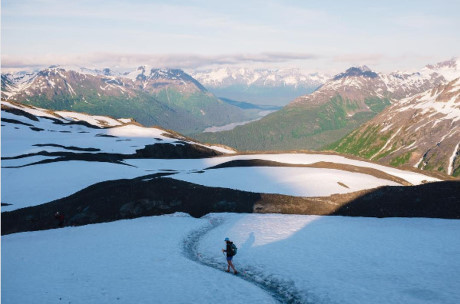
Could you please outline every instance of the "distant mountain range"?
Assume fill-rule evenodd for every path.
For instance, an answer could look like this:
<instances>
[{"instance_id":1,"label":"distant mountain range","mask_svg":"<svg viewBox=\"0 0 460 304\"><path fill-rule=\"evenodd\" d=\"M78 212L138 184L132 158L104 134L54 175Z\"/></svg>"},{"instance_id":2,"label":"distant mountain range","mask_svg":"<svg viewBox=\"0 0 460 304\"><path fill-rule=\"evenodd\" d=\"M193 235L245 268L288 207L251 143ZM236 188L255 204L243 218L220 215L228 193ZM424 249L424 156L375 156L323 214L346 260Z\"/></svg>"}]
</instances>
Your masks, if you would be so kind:
<instances>
[{"instance_id":1,"label":"distant mountain range","mask_svg":"<svg viewBox=\"0 0 460 304\"><path fill-rule=\"evenodd\" d=\"M418 72L410 73L402 73L380 74L372 71L367 67L353 67L335 76L314 92L297 98L282 109L265 117L258 121L224 132L197 134L197 138L203 141L226 144L240 150L281 150L320 149L340 139L382 111L388 106L403 97L414 95L448 82L454 77L460 73L458 60L453 59L436 65L428 66Z\"/></svg>"},{"instance_id":2,"label":"distant mountain range","mask_svg":"<svg viewBox=\"0 0 460 304\"><path fill-rule=\"evenodd\" d=\"M99 115L109 115L115 117L131 117L145 125L158 125L165 128L172 129L185 133L199 132L210 126L222 125L249 120L259 117L259 111L248 111L220 100L207 90L196 80L181 70L177 69L153 69L142 66L133 71L121 74L108 69L100 70L92 70L84 68L64 67L54 66L34 73L2 74L2 98L56 110L70 110Z\"/></svg>"},{"instance_id":3,"label":"distant mountain range","mask_svg":"<svg viewBox=\"0 0 460 304\"><path fill-rule=\"evenodd\" d=\"M297 69L280 69L276 70L262 69L236 68L219 68L202 71L194 71L190 72L191 75L217 96L237 100L258 104L267 105L284 106L296 97L307 94L312 92L329 79L329 75L317 73L305 73Z\"/></svg>"}]
</instances>

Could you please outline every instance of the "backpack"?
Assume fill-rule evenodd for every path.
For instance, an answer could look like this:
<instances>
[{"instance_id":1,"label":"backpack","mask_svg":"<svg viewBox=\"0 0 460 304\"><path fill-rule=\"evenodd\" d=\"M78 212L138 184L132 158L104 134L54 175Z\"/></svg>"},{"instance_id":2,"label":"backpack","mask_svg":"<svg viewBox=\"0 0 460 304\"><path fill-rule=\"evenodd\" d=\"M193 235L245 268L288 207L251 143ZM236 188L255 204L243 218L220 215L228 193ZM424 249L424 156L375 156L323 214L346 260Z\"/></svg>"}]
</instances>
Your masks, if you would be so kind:
<instances>
[{"instance_id":1,"label":"backpack","mask_svg":"<svg viewBox=\"0 0 460 304\"><path fill-rule=\"evenodd\" d=\"M236 255L237 253L237 249L236 245L232 243L231 246L232 252L232 256Z\"/></svg>"}]
</instances>

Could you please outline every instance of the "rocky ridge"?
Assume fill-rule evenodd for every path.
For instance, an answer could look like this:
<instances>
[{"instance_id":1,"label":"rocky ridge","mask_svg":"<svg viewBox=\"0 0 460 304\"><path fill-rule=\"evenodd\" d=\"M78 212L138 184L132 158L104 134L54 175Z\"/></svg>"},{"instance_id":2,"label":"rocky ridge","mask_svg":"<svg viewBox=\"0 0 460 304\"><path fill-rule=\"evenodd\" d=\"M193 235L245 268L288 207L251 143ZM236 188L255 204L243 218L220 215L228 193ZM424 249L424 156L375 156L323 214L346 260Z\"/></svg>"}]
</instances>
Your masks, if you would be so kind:
<instances>
[{"instance_id":1,"label":"rocky ridge","mask_svg":"<svg viewBox=\"0 0 460 304\"><path fill-rule=\"evenodd\" d=\"M459 176L460 172L460 145L460 77L444 85L441 85L414 96L397 101L373 119L368 122L337 143L331 146L334 150L343 153L348 153L378 161L382 163L398 166L405 165L413 166L425 170L437 171L454 176Z\"/></svg>"}]
</instances>

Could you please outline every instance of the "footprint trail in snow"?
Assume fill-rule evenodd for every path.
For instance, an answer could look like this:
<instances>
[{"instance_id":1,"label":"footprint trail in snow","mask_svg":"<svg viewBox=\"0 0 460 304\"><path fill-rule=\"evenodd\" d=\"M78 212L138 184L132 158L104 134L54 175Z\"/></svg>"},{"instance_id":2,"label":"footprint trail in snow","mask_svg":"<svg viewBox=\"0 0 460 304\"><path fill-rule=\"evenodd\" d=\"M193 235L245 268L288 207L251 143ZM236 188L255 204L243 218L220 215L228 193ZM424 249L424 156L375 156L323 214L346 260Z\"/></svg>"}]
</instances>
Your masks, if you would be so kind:
<instances>
[{"instance_id":1,"label":"footprint trail in snow","mask_svg":"<svg viewBox=\"0 0 460 304\"><path fill-rule=\"evenodd\" d=\"M261 288L270 294L274 299L280 303L287 303L291 304L304 303L315 303L315 301L305 298L295 287L294 283L287 280L282 280L271 275L262 273L261 271L251 267L246 266L240 267L237 277L242 279ZM227 264L220 260L202 255L198 251L198 245L201 239L204 235L224 222L222 218L209 217L209 224L197 230L191 232L183 241L183 254L189 259L203 265L225 272Z\"/></svg>"}]
</instances>

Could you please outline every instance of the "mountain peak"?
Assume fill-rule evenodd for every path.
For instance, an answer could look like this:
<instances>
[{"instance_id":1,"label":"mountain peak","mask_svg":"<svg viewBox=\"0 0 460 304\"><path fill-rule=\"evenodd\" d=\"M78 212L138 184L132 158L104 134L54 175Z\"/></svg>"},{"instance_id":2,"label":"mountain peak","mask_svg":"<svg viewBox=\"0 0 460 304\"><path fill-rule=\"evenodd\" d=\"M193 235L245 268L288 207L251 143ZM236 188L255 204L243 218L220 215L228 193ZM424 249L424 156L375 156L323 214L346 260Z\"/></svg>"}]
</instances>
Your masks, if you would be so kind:
<instances>
[{"instance_id":1,"label":"mountain peak","mask_svg":"<svg viewBox=\"0 0 460 304\"><path fill-rule=\"evenodd\" d=\"M150 77L153 79L163 78L172 79L179 79L184 77L185 73L185 72L179 69L173 69L158 68L154 69L151 69Z\"/></svg>"},{"instance_id":2,"label":"mountain peak","mask_svg":"<svg viewBox=\"0 0 460 304\"><path fill-rule=\"evenodd\" d=\"M371 70L368 66L364 65L360 66L357 67L357 68L364 72L371 72Z\"/></svg>"},{"instance_id":3,"label":"mountain peak","mask_svg":"<svg viewBox=\"0 0 460 304\"><path fill-rule=\"evenodd\" d=\"M426 68L436 70L434 69L439 69L448 68L453 69L457 68L457 70L460 66L460 58L456 57L454 57L449 60L437 63L438 64L431 65L433 64L426 65Z\"/></svg>"},{"instance_id":4,"label":"mountain peak","mask_svg":"<svg viewBox=\"0 0 460 304\"><path fill-rule=\"evenodd\" d=\"M363 65L364 66L356 67L352 67L348 69L344 72L334 76L333 80L338 80L342 78L349 77L360 77L373 78L377 78L378 74L370 70L367 66Z\"/></svg>"}]
</instances>

